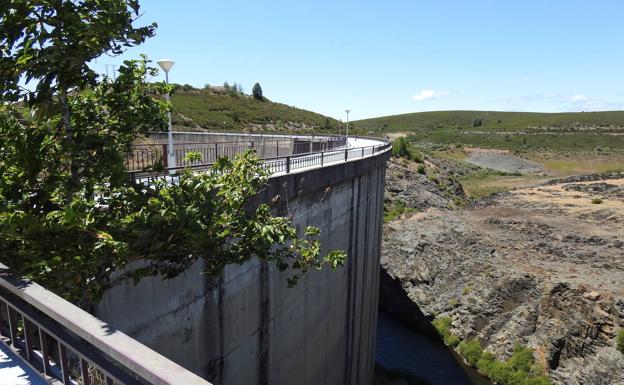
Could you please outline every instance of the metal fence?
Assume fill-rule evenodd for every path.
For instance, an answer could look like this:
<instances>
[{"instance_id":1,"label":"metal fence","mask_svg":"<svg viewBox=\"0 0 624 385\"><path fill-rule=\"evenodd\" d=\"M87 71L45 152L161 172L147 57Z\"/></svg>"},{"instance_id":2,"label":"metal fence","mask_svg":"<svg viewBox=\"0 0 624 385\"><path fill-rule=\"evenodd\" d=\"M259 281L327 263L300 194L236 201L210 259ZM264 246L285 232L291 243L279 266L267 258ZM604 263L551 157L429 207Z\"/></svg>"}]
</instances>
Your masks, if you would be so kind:
<instances>
[{"instance_id":1,"label":"metal fence","mask_svg":"<svg viewBox=\"0 0 624 385\"><path fill-rule=\"evenodd\" d=\"M212 164L222 157L231 157L248 150L253 149L261 159L268 159L291 155L334 150L345 146L347 140L343 137L328 137L323 139L317 138L306 139L296 138L270 140L254 138L248 140L202 143L194 142L174 144L173 154L176 160L176 166L190 166L194 164L187 159L187 155L192 152L201 154L201 163ZM135 172L148 171L155 168L170 168L167 155L169 149L167 144L148 144L133 146L132 151L126 155L125 163L129 172Z\"/></svg>"},{"instance_id":2,"label":"metal fence","mask_svg":"<svg viewBox=\"0 0 624 385\"><path fill-rule=\"evenodd\" d=\"M311 167L322 167L326 165L339 163L375 155L390 149L391 143L379 140L380 144L376 145L348 149L314 152L306 153L302 154L268 158L263 159L264 167L273 175L282 173L287 174L299 169ZM209 170L213 163L194 162L196 163L183 166L179 166L174 168L168 168L161 173L145 173L141 172L131 173L134 178L141 183L145 184L149 184L156 179L163 179L169 182L175 183L178 178L177 174L185 169L189 169L196 171Z\"/></svg>"},{"instance_id":3,"label":"metal fence","mask_svg":"<svg viewBox=\"0 0 624 385\"><path fill-rule=\"evenodd\" d=\"M12 350L24 361L37 371L48 384L78 385L211 385L208 382L176 364L68 302L34 283L13 277L8 272L6 266L0 264L0 341Z\"/></svg>"}]
</instances>

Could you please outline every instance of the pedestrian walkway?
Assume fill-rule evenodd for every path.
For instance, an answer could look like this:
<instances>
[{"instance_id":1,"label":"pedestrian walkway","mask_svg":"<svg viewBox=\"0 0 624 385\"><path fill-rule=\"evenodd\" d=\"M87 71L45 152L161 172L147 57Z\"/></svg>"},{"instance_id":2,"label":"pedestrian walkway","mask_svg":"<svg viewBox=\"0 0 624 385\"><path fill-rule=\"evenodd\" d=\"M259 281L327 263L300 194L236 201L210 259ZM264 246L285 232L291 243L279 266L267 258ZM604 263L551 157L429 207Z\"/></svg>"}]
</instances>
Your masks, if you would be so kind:
<instances>
[{"instance_id":1,"label":"pedestrian walkway","mask_svg":"<svg viewBox=\"0 0 624 385\"><path fill-rule=\"evenodd\" d=\"M11 350L4 343L0 342L0 385L48 385L42 378Z\"/></svg>"}]
</instances>

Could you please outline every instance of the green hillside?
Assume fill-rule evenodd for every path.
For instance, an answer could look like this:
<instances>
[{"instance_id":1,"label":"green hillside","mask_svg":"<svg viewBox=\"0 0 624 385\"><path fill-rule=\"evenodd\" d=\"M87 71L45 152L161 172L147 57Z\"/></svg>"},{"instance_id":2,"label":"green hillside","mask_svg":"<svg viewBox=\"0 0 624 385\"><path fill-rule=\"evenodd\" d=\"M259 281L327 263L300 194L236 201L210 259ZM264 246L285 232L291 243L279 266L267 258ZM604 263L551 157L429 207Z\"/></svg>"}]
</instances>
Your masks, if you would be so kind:
<instances>
[{"instance_id":1,"label":"green hillside","mask_svg":"<svg viewBox=\"0 0 624 385\"><path fill-rule=\"evenodd\" d=\"M267 99L260 101L248 95L231 91L210 88L196 89L189 86L177 86L172 96L174 130L183 131L212 130L241 131L307 131L336 132L340 123L336 120L313 112L278 103L274 103Z\"/></svg>"},{"instance_id":2,"label":"green hillside","mask_svg":"<svg viewBox=\"0 0 624 385\"><path fill-rule=\"evenodd\" d=\"M362 120L354 122L359 128L371 130L381 130L390 132L403 131L412 131L424 129L457 128L482 130L486 129L501 130L518 130L541 131L545 129L560 129L572 131L582 128L594 127L603 129L618 128L621 132L624 128L624 111L564 113L503 112L489 111L435 111L405 114Z\"/></svg>"},{"instance_id":3,"label":"green hillside","mask_svg":"<svg viewBox=\"0 0 624 385\"><path fill-rule=\"evenodd\" d=\"M415 142L446 145L450 144L529 151L537 150L579 152L591 152L595 151L624 153L624 111L565 113L542 113L475 111L437 111L397 115L357 121L353 125L358 132L380 135L395 132L401 132L412 134L410 139Z\"/></svg>"}]
</instances>

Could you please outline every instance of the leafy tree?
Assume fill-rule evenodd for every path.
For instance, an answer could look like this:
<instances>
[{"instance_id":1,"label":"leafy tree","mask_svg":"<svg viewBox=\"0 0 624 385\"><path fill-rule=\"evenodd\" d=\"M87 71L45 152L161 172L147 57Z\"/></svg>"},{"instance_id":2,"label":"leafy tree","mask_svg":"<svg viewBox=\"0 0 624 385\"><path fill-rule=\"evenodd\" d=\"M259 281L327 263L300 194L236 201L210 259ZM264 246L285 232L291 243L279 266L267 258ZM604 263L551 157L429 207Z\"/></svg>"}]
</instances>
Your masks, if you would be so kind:
<instances>
[{"instance_id":1,"label":"leafy tree","mask_svg":"<svg viewBox=\"0 0 624 385\"><path fill-rule=\"evenodd\" d=\"M223 85L224 89L229 90L230 88L230 86L228 82L226 80Z\"/></svg>"},{"instance_id":2,"label":"leafy tree","mask_svg":"<svg viewBox=\"0 0 624 385\"><path fill-rule=\"evenodd\" d=\"M101 78L88 67L89 61L105 53L115 55L153 35L155 25L137 28L132 25L139 12L137 0L88 1L14 0L0 5L0 103L0 260L15 272L34 279L50 289L84 306L96 301L106 289L122 280L157 275L168 278L178 275L199 259L204 259L207 273L216 274L228 263L243 263L253 256L275 264L280 270L293 269L288 283L293 284L308 270L328 265L336 268L346 256L337 250L321 257L318 229L309 227L301 239L288 218L272 216L269 205L252 206L252 199L266 183L269 174L251 152L232 159L220 159L210 173L196 173L185 170L174 185L159 180L147 187L127 175L124 159L136 138L148 135L150 130L164 130L168 105L161 96L173 88L163 83L149 84L144 79L158 74L146 58L124 62L116 79Z\"/></svg>"},{"instance_id":3,"label":"leafy tree","mask_svg":"<svg viewBox=\"0 0 624 385\"><path fill-rule=\"evenodd\" d=\"M252 93L253 97L257 100L263 101L264 100L263 96L263 92L261 87L259 83L255 83L252 89Z\"/></svg>"}]
</instances>

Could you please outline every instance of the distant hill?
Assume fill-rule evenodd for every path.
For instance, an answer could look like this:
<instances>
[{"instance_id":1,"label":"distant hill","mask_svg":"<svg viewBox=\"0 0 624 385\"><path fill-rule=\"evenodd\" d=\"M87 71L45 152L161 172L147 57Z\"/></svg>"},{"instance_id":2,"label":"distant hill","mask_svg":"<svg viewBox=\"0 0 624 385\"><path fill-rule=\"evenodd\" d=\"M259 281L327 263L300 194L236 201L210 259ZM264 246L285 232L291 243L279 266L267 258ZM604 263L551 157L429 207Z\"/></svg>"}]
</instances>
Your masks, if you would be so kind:
<instances>
[{"instance_id":1,"label":"distant hill","mask_svg":"<svg viewBox=\"0 0 624 385\"><path fill-rule=\"evenodd\" d=\"M445 145L450 144L529 151L536 150L575 152L584 152L595 151L624 153L624 111L564 113L499 112L489 111L435 111L397 115L363 120L352 122L356 132L378 135L383 135L394 132L403 132L411 134L411 140L416 142Z\"/></svg>"},{"instance_id":2,"label":"distant hill","mask_svg":"<svg viewBox=\"0 0 624 385\"><path fill-rule=\"evenodd\" d=\"M269 131L274 132L309 131L333 133L337 132L340 122L334 119L320 114L279 103L275 103L267 99L260 101L248 95L215 87L201 89L197 89L187 85L183 86L177 85L172 97L174 130L183 131L215 130L238 131Z\"/></svg>"},{"instance_id":3,"label":"distant hill","mask_svg":"<svg viewBox=\"0 0 624 385\"><path fill-rule=\"evenodd\" d=\"M419 131L423 129L459 128L467 130L519 130L540 131L548 129L555 129L571 131L593 128L624 130L624 111L561 113L506 112L486 111L434 111L430 112L410 113L356 121L353 123L361 129L378 130L390 132L403 131Z\"/></svg>"}]
</instances>

